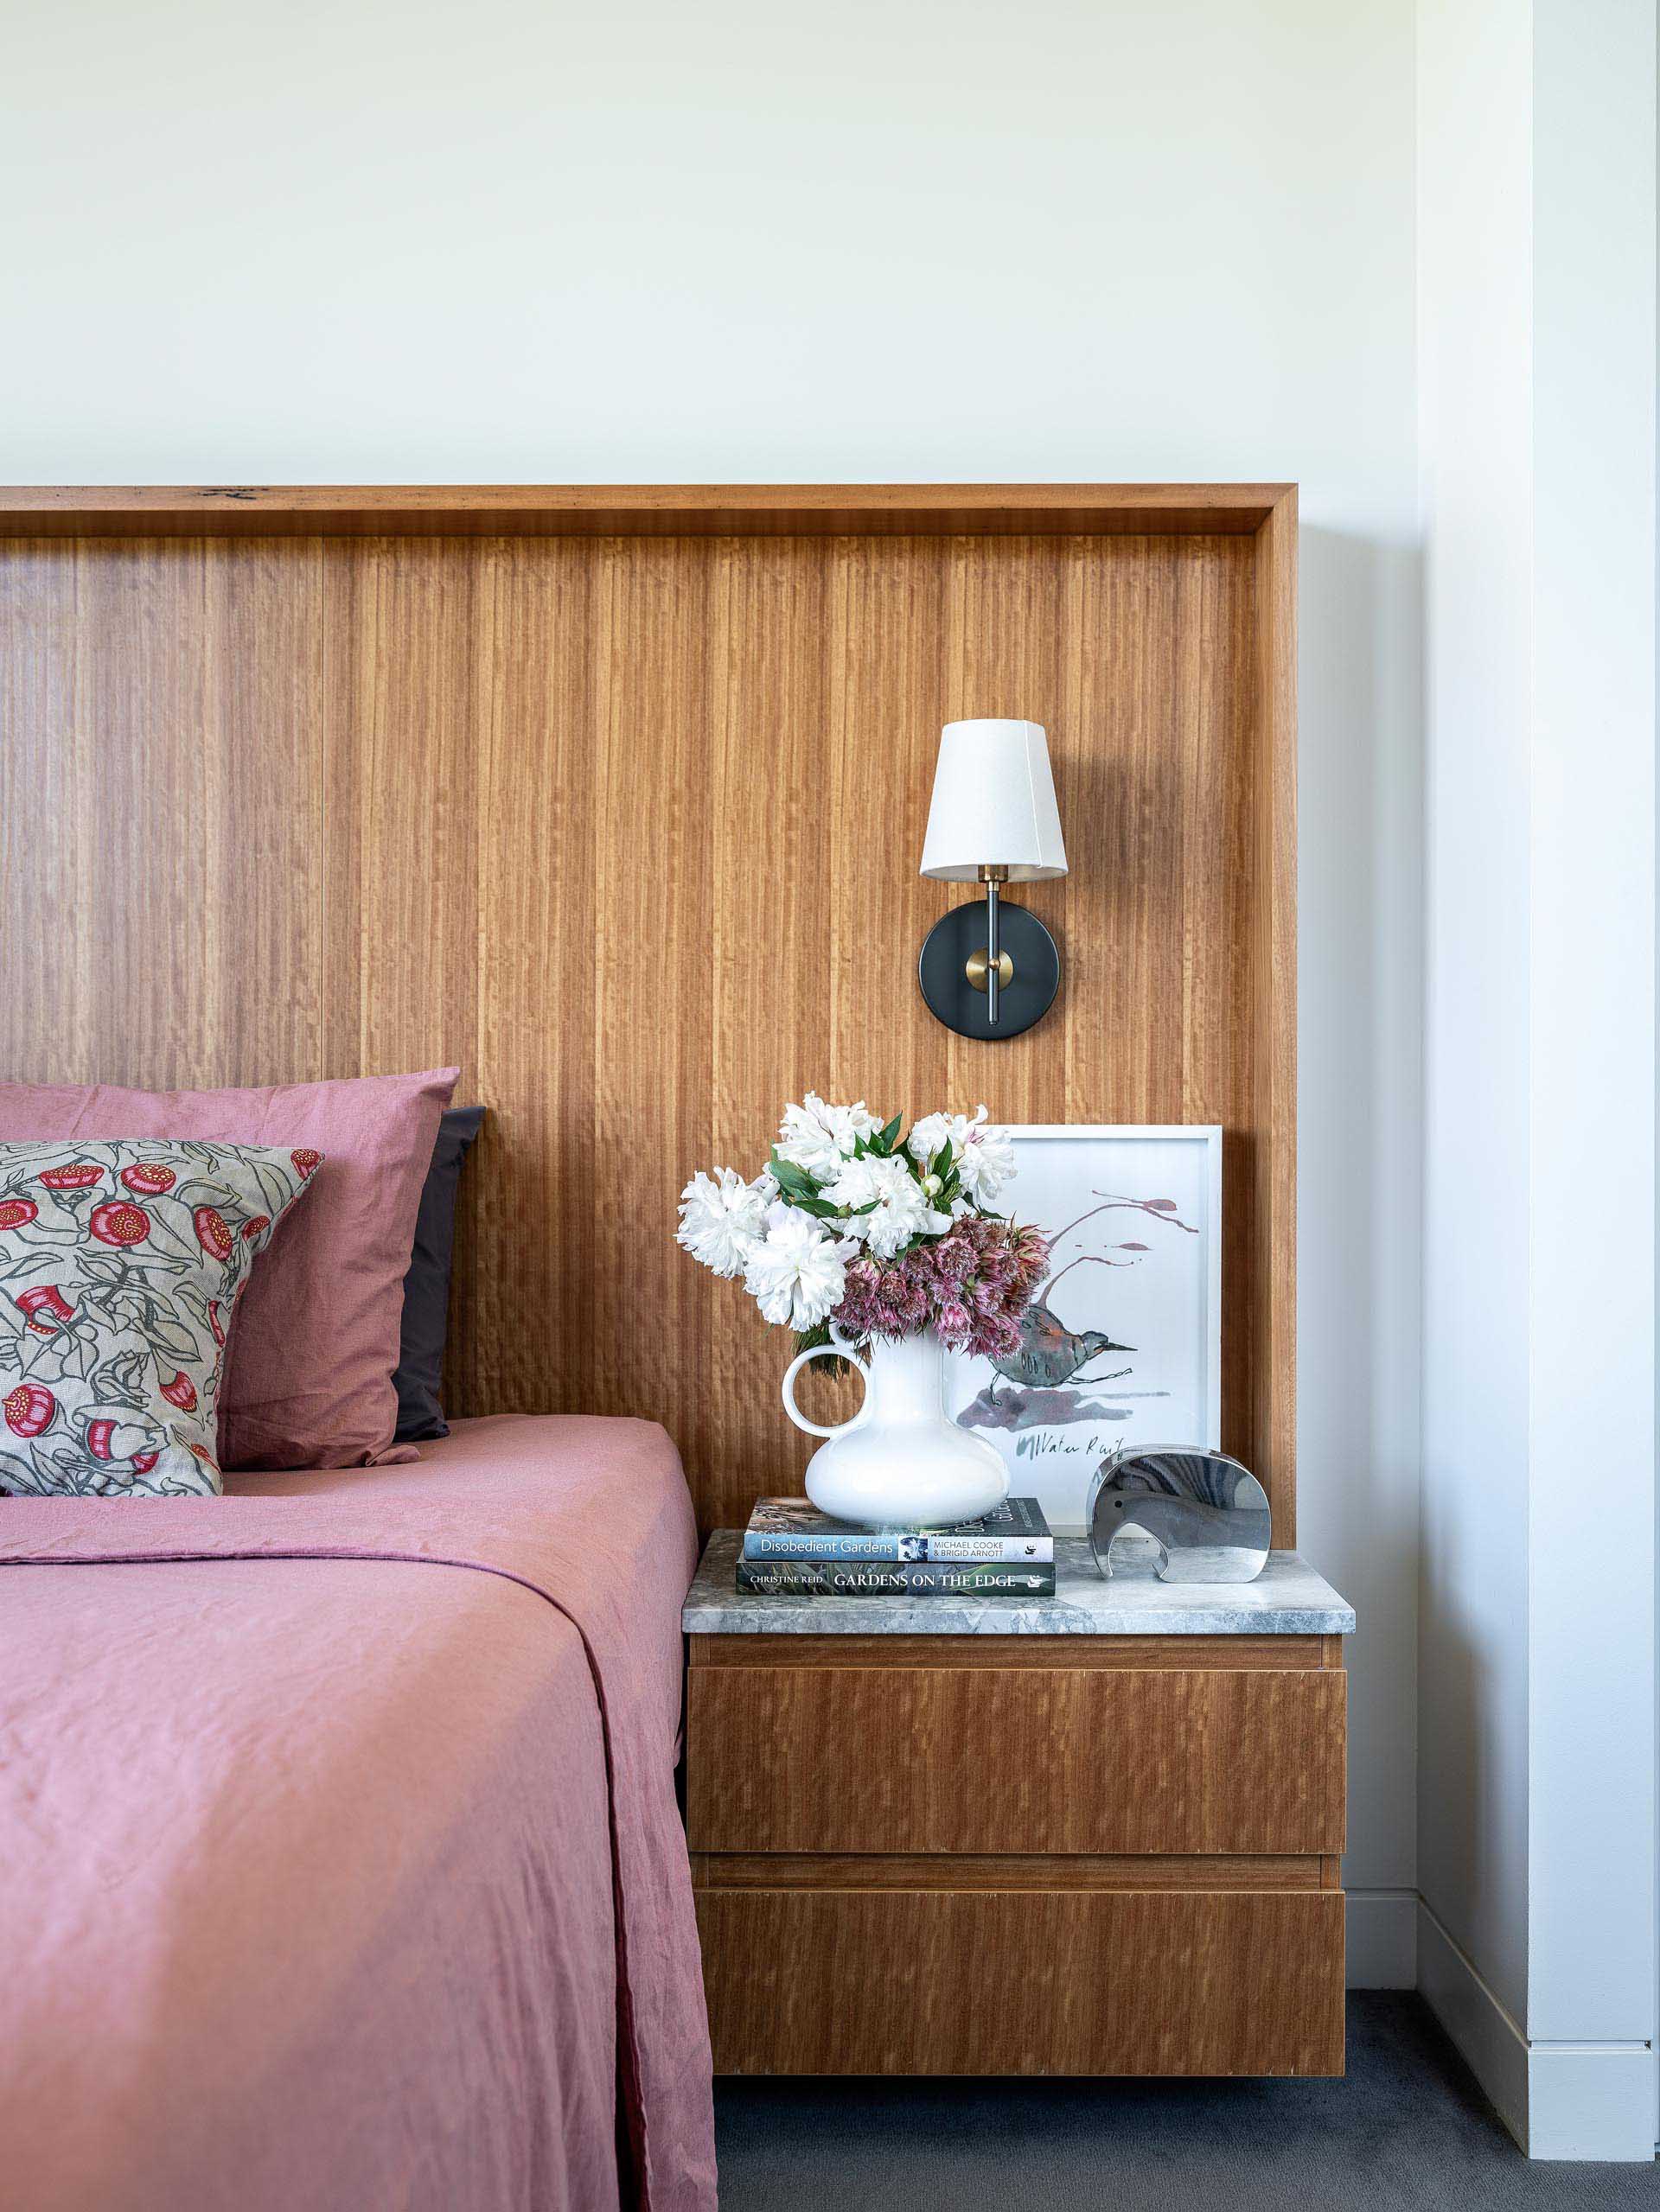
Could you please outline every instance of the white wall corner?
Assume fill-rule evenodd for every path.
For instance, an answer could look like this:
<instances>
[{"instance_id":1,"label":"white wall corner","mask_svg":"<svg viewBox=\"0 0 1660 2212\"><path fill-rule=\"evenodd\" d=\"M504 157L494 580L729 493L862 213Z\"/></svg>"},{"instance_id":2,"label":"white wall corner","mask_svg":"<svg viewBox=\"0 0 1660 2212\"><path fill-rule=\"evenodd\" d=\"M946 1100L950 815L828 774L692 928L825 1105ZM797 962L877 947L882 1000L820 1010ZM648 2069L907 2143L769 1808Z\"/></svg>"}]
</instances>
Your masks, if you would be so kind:
<instances>
[{"instance_id":1,"label":"white wall corner","mask_svg":"<svg viewBox=\"0 0 1660 2212\"><path fill-rule=\"evenodd\" d=\"M1408 1990L1418 1986L1418 1896L1413 1890L1350 1890L1346 1896L1346 1979L1348 1987L1366 1990Z\"/></svg>"},{"instance_id":2,"label":"white wall corner","mask_svg":"<svg viewBox=\"0 0 1660 2212\"><path fill-rule=\"evenodd\" d=\"M1647 2043L1529 2043L1518 2024L1427 1904L1418 1901L1417 1985L1510 2132L1530 2160L1652 2164L1660 2126L1656 2053Z\"/></svg>"},{"instance_id":3,"label":"white wall corner","mask_svg":"<svg viewBox=\"0 0 1660 2212\"><path fill-rule=\"evenodd\" d=\"M1421 459L1425 488L1427 681L1424 1571L1421 1589L1419 1984L1518 2142L1536 2158L1651 2161L1656 2145L1656 44L1653 0L1459 0L1419 10ZM1587 1192L1610 1195L1624 1233L1591 1232ZM1594 1502L1594 1544L1576 1543L1562 1501Z\"/></svg>"}]
</instances>

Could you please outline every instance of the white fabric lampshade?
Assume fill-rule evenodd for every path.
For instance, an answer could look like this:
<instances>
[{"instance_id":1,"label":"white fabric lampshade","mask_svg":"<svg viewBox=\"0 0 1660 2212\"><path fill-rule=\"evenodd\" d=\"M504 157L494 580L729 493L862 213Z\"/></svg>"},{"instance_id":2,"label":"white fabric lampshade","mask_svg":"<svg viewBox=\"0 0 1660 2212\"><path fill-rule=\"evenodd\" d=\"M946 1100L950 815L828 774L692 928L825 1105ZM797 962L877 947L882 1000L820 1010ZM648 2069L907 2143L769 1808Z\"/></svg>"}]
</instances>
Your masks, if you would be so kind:
<instances>
[{"instance_id":1,"label":"white fabric lampshade","mask_svg":"<svg viewBox=\"0 0 1660 2212\"><path fill-rule=\"evenodd\" d=\"M950 723L942 729L921 870L924 877L953 881L977 881L982 866L1001 866L1011 882L1044 880L1065 875L1067 866L1044 727L1026 720L974 719Z\"/></svg>"}]
</instances>

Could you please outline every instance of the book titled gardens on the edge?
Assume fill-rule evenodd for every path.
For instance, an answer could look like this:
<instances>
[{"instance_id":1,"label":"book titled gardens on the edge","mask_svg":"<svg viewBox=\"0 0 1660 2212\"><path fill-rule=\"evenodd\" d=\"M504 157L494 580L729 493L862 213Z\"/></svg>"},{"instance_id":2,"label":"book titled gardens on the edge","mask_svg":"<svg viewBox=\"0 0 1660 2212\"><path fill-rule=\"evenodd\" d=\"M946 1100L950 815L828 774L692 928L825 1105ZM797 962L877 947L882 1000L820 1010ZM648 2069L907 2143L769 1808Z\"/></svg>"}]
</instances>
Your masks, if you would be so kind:
<instances>
[{"instance_id":1,"label":"book titled gardens on the edge","mask_svg":"<svg viewBox=\"0 0 1660 2212\"><path fill-rule=\"evenodd\" d=\"M861 1528L833 1520L801 1498L769 1498L757 1501L745 1533L737 1568L737 1587L771 1595L1053 1594L1055 1543L1042 1511L1033 1498L1011 1498L978 1520L942 1530Z\"/></svg>"}]
</instances>

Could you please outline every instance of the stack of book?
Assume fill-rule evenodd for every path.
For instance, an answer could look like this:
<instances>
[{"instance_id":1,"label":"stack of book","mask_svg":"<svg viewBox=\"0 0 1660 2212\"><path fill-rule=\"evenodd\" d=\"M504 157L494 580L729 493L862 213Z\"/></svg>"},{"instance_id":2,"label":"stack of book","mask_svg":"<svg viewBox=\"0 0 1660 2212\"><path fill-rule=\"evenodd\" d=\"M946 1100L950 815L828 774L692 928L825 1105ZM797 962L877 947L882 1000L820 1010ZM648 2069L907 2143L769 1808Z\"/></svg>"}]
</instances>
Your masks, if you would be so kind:
<instances>
[{"instance_id":1,"label":"stack of book","mask_svg":"<svg viewBox=\"0 0 1660 2212\"><path fill-rule=\"evenodd\" d=\"M1012 1497L984 1517L948 1529L865 1528L831 1520L801 1498L771 1498L756 1503L737 1565L737 1588L773 1596L1002 1595L1023 1597L1055 1594L1054 1539L1036 1499Z\"/></svg>"}]
</instances>

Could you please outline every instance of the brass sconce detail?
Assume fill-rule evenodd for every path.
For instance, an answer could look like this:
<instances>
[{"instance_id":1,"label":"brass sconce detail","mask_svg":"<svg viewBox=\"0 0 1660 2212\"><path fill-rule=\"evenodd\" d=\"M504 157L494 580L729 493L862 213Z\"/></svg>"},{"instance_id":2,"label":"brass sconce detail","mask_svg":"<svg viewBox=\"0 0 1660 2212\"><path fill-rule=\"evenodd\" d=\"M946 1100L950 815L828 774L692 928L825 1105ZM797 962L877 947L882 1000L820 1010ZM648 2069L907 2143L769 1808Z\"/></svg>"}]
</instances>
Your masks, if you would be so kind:
<instances>
[{"instance_id":1,"label":"brass sconce detail","mask_svg":"<svg viewBox=\"0 0 1660 2212\"><path fill-rule=\"evenodd\" d=\"M988 991L991 970L988 951L980 949L970 954L966 965L966 976L970 987L983 993ZM998 978L1000 989L1006 992L1013 979L1013 964L1006 951L999 954Z\"/></svg>"}]
</instances>

